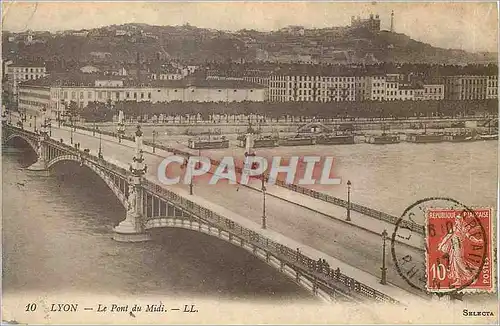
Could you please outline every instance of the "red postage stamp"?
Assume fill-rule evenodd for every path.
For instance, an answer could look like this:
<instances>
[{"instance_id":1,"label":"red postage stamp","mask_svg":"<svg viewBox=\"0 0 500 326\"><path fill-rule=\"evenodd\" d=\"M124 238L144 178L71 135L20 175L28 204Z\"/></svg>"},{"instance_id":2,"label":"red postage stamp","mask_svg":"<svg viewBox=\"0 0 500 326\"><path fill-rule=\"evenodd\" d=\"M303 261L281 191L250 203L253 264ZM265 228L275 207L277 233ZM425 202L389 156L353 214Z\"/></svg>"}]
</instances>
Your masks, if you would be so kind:
<instances>
[{"instance_id":1,"label":"red postage stamp","mask_svg":"<svg viewBox=\"0 0 500 326\"><path fill-rule=\"evenodd\" d=\"M439 209L433 208L426 211L427 222L426 257L427 281L427 291L432 292L446 292L454 290L468 292L492 291L494 279L492 264L492 209L474 209L474 215L471 211L452 209Z\"/></svg>"}]
</instances>

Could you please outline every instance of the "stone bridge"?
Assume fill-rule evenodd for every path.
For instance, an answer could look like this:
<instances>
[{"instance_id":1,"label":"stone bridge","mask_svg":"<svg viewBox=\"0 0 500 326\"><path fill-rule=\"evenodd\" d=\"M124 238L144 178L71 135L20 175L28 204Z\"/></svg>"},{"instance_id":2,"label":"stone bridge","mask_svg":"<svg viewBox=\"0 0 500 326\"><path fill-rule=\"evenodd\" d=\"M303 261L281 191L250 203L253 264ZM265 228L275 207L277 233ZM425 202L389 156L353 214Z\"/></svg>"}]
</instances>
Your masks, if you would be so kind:
<instances>
[{"instance_id":1,"label":"stone bridge","mask_svg":"<svg viewBox=\"0 0 500 326\"><path fill-rule=\"evenodd\" d=\"M193 197L182 196L148 179L144 175L146 171L143 160L142 141L142 133L139 129L135 136L136 150L128 170L104 159L100 154L96 156L76 145L71 146L62 139L58 141L50 137L46 131L31 132L4 122L2 130L3 145L15 138L19 138L25 141L37 155L37 161L27 169L49 174L51 168L60 162L73 161L88 168L99 176L117 197L126 210L125 219L114 228L114 239L118 241L135 242L150 240L148 230L154 228L183 228L207 234L241 247L293 279L298 284L304 287L325 301L341 301L368 302L372 301L398 303L395 299L344 274L337 268L331 268L326 263L306 255L297 248L292 248L269 236L269 231L264 232L258 228L248 226L234 218L217 213L207 205Z\"/></svg>"}]
</instances>

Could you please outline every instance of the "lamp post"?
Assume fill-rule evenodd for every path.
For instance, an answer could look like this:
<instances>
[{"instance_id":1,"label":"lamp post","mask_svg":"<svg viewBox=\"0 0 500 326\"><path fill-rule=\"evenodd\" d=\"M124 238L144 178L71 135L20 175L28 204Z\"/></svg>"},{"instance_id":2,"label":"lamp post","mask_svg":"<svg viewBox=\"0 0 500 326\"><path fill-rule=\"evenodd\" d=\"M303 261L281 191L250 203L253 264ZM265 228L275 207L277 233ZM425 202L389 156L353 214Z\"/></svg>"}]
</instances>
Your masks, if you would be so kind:
<instances>
[{"instance_id":1,"label":"lamp post","mask_svg":"<svg viewBox=\"0 0 500 326\"><path fill-rule=\"evenodd\" d=\"M98 128L97 126L97 130L99 133L99 147L98 156L99 158L103 158L102 151L102 134Z\"/></svg>"},{"instance_id":2,"label":"lamp post","mask_svg":"<svg viewBox=\"0 0 500 326\"><path fill-rule=\"evenodd\" d=\"M190 167L191 171L191 175L189 187L189 191L190 195L193 195L193 174L194 166L191 165Z\"/></svg>"},{"instance_id":3,"label":"lamp post","mask_svg":"<svg viewBox=\"0 0 500 326\"><path fill-rule=\"evenodd\" d=\"M387 269L385 261L385 256L386 256L385 252L386 248L386 241L388 233L385 229L384 230L381 235L383 240L383 255L382 260L381 275L381 279L380 283L384 285L388 284L387 283L386 275Z\"/></svg>"},{"instance_id":4,"label":"lamp post","mask_svg":"<svg viewBox=\"0 0 500 326\"><path fill-rule=\"evenodd\" d=\"M72 145L73 143L73 124L72 115L70 115L70 141Z\"/></svg>"},{"instance_id":5,"label":"lamp post","mask_svg":"<svg viewBox=\"0 0 500 326\"><path fill-rule=\"evenodd\" d=\"M58 126L60 129L61 125L61 111L59 106L59 109L57 111L57 116ZM64 100L61 100L61 105L65 105Z\"/></svg>"},{"instance_id":6,"label":"lamp post","mask_svg":"<svg viewBox=\"0 0 500 326\"><path fill-rule=\"evenodd\" d=\"M152 133L153 137L153 148L152 150L154 154L155 152L155 146L156 148L155 143L155 137L157 136L157 132L153 129Z\"/></svg>"},{"instance_id":7,"label":"lamp post","mask_svg":"<svg viewBox=\"0 0 500 326\"><path fill-rule=\"evenodd\" d=\"M34 132L36 133L37 132L37 128L36 119L37 116L35 114L34 119Z\"/></svg>"},{"instance_id":8,"label":"lamp post","mask_svg":"<svg viewBox=\"0 0 500 326\"><path fill-rule=\"evenodd\" d=\"M96 126L96 122L94 121L93 131L91 132L93 132L93 136L95 136L95 132L97 127Z\"/></svg>"},{"instance_id":9,"label":"lamp post","mask_svg":"<svg viewBox=\"0 0 500 326\"><path fill-rule=\"evenodd\" d=\"M261 181L262 179L262 184L261 188L263 196L263 205L262 210L263 208L262 219L262 229L266 229L267 228L266 221L267 217L266 216L266 189L265 184L266 178L263 174Z\"/></svg>"},{"instance_id":10,"label":"lamp post","mask_svg":"<svg viewBox=\"0 0 500 326\"><path fill-rule=\"evenodd\" d=\"M352 184L350 180L348 180L347 183L347 214L346 221L351 221L350 212L351 207L350 200L350 196L351 184Z\"/></svg>"}]
</instances>

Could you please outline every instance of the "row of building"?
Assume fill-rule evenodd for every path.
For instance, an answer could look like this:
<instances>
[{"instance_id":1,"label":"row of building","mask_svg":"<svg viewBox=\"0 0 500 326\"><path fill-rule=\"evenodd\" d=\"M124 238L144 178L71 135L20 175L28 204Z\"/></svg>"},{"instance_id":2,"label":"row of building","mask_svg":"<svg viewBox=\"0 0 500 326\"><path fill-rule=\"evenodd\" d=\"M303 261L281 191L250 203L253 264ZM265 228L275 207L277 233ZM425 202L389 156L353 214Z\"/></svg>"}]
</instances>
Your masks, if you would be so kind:
<instances>
[{"instance_id":1,"label":"row of building","mask_svg":"<svg viewBox=\"0 0 500 326\"><path fill-rule=\"evenodd\" d=\"M414 81L407 81L401 74L386 74L373 76L319 76L273 75L269 77L268 88L268 100L272 102L306 101L323 102L336 101L386 101L441 100L481 100L498 98L498 75L484 76L450 76L438 78L430 82ZM248 76L242 79L250 79Z\"/></svg>"},{"instance_id":2,"label":"row of building","mask_svg":"<svg viewBox=\"0 0 500 326\"><path fill-rule=\"evenodd\" d=\"M52 74L44 78L24 82L19 85L18 104L20 110L33 113L44 108L51 111L51 115L55 117L64 111L71 102L75 102L79 108L84 108L91 102L113 103L121 101L148 102L152 103L177 101L186 102L262 102L266 100L267 90L265 86L243 81L226 81L195 79L169 80L153 80L139 83L133 80L121 79L116 76Z\"/></svg>"},{"instance_id":3,"label":"row of building","mask_svg":"<svg viewBox=\"0 0 500 326\"><path fill-rule=\"evenodd\" d=\"M285 102L298 101L311 102L398 101L441 100L481 100L498 98L498 84L497 75L483 76L466 75L441 77L427 83L412 81L410 77L399 74L381 74L369 76L343 76L333 75L313 76L293 74L261 74L257 72L249 73L242 77L232 77L210 74L204 79L190 77L190 72L184 73L187 77L175 79L166 79L159 76L150 76L140 81L129 75L106 75L94 73L76 73L48 74L43 65L26 65L12 64L8 66L7 75L20 108L29 111L38 110L42 107L57 111L62 110L63 103L68 104L73 100L80 107L86 107L89 102L146 101L153 103L179 101L190 102L240 102L244 101L261 102Z\"/></svg>"}]
</instances>

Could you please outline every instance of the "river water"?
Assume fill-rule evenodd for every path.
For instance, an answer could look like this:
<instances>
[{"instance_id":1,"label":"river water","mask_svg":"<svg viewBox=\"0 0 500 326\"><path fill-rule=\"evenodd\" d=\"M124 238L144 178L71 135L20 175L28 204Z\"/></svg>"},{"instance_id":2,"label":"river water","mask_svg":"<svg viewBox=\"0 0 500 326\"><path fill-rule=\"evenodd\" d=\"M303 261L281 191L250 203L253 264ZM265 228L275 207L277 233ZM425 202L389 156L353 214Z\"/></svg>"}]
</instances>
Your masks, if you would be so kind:
<instances>
[{"instance_id":1,"label":"river water","mask_svg":"<svg viewBox=\"0 0 500 326\"><path fill-rule=\"evenodd\" d=\"M364 205L399 217L407 207L419 200L430 197L444 197L456 200L469 207L496 207L498 183L498 141L475 141L475 142L453 143L449 142L420 144L402 142L397 144L377 145L363 143L351 145L324 145L264 148L255 149L256 154L266 158L271 165L272 157L279 156L283 158L311 156L334 157L331 174L342 179L342 185L311 185L305 186L343 199L347 197L346 181L351 180L351 198L352 202ZM233 156L242 161L245 149L233 147L228 149L203 151L201 155L208 155L220 159L225 156ZM313 176L318 182L320 174Z\"/></svg>"},{"instance_id":2,"label":"river water","mask_svg":"<svg viewBox=\"0 0 500 326\"><path fill-rule=\"evenodd\" d=\"M124 218L125 211L103 182L90 171L75 165L58 165L53 176L45 177L21 169L34 161L33 153L2 155L3 173L2 183L3 187L3 290L5 294L19 294L33 291L39 293L77 293L124 295L159 295L171 297L188 296L222 299L276 299L289 301L310 300L310 295L283 275L243 250L215 238L191 231L176 229L156 229L151 242L135 244L119 243L111 239L113 226Z\"/></svg>"}]
</instances>

